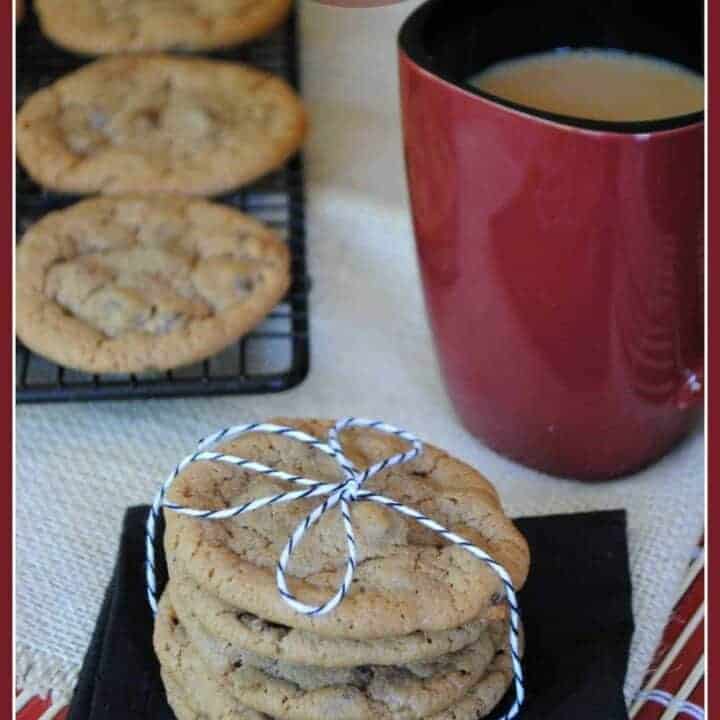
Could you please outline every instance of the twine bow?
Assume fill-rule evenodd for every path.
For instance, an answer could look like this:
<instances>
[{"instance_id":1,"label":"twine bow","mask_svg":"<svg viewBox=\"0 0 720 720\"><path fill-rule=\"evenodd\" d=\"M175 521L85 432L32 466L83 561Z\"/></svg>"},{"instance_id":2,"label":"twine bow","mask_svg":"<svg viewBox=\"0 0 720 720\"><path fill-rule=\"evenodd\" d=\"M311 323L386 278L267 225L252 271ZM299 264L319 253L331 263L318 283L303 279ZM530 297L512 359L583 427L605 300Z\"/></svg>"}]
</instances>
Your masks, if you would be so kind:
<instances>
[{"instance_id":1,"label":"twine bow","mask_svg":"<svg viewBox=\"0 0 720 720\"><path fill-rule=\"evenodd\" d=\"M331 612L349 592L356 567L356 545L350 510L352 503L359 501L376 502L411 518L442 536L445 540L461 547L490 567L502 580L509 609L509 640L515 687L515 702L501 720L511 720L518 715L524 699L523 675L519 650L519 609L512 580L504 567L480 548L419 512L393 499L362 488L366 481L383 470L413 460L423 452L422 442L412 434L383 422L349 417L339 421L330 429L326 443L294 428L265 423L253 423L225 428L201 440L197 451L181 460L162 485L151 507L146 524L146 577L148 601L154 615L158 609L155 563L156 526L162 508L184 515L204 520L225 520L272 505L316 497L325 496L323 503L315 508L298 524L281 553L276 568L278 591L286 603L302 615L317 616ZM335 594L321 605L313 606L301 602L288 590L286 571L292 554L308 530L335 505L339 506L346 537L347 557L344 576ZM183 506L166 500L166 494L177 476L188 466L201 461L224 463L299 486L305 489L280 493L219 510L206 510ZM254 461L211 450L218 444L248 433L263 433L288 437L310 446L334 459L343 472L343 480L339 482L321 482L275 469ZM339 435L342 431L353 427L370 429L400 438L411 445L410 449L382 460L364 469L358 469L344 453Z\"/></svg>"}]
</instances>

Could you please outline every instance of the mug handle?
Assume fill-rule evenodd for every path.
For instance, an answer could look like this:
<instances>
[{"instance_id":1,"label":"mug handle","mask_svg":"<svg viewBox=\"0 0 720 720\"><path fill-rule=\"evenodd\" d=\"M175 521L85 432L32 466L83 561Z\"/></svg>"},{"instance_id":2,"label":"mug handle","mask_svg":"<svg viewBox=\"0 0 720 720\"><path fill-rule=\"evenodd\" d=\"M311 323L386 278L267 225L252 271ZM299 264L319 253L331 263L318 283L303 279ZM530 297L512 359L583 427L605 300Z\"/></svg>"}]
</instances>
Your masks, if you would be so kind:
<instances>
[{"instance_id":1,"label":"mug handle","mask_svg":"<svg viewBox=\"0 0 720 720\"><path fill-rule=\"evenodd\" d=\"M703 401L704 395L704 369L701 361L695 367L684 370L684 379L675 396L675 402L678 408L684 410L694 407Z\"/></svg>"}]
</instances>

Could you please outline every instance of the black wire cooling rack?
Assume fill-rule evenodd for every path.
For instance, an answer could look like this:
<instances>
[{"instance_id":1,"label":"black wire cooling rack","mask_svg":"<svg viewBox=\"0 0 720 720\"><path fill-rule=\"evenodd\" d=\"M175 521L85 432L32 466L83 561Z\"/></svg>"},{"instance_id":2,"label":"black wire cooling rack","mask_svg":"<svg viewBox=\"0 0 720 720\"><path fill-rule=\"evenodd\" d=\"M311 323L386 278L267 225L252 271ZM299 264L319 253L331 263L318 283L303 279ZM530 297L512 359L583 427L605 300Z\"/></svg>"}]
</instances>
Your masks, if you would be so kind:
<instances>
[{"instance_id":1,"label":"black wire cooling rack","mask_svg":"<svg viewBox=\"0 0 720 720\"><path fill-rule=\"evenodd\" d=\"M170 371L127 375L91 375L60 367L28 350L18 340L16 347L16 397L18 402L37 402L264 393L286 390L302 382L309 370L308 278L306 273L303 171L301 156L296 156L281 170L240 191L215 199L251 214L274 228L287 242L291 250L293 283L286 297L259 327L219 354L201 363ZM52 45L41 33L34 13L29 11L17 30L17 102L19 107L29 94L85 63L87 59L69 54ZM293 14L285 25L266 38L241 48L208 54L212 57L246 62L284 77L295 87L299 87L296 18ZM18 163L16 171L16 230L18 239L28 226L49 211L70 205L79 198L45 191L32 181Z\"/></svg>"}]
</instances>

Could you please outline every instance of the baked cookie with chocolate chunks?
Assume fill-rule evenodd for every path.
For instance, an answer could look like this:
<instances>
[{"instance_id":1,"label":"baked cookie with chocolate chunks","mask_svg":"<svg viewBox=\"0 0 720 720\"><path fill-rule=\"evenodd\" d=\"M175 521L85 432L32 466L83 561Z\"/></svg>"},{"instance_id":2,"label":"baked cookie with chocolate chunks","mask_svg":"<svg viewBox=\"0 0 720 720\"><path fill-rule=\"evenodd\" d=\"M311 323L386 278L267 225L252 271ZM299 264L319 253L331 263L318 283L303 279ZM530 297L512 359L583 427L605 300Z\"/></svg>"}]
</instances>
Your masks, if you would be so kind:
<instances>
[{"instance_id":1,"label":"baked cookie with chocolate chunks","mask_svg":"<svg viewBox=\"0 0 720 720\"><path fill-rule=\"evenodd\" d=\"M211 50L243 43L269 32L285 19L292 4L291 0L118 0L65 0L60 8L56 0L35 0L35 7L44 34L55 43L71 51L94 55L146 51L177 50Z\"/></svg>"},{"instance_id":2,"label":"baked cookie with chocolate chunks","mask_svg":"<svg viewBox=\"0 0 720 720\"><path fill-rule=\"evenodd\" d=\"M118 194L129 192L171 192L196 195L214 195L240 187L283 165L302 143L306 126L305 113L299 97L283 79L252 67L230 62L155 54L112 57L95 61L61 78L31 95L20 109L16 125L18 158L29 174L44 187L62 192Z\"/></svg>"},{"instance_id":3,"label":"baked cookie with chocolate chunks","mask_svg":"<svg viewBox=\"0 0 720 720\"><path fill-rule=\"evenodd\" d=\"M403 636L366 640L323 637L284 625L277 624L225 603L189 577L175 573L168 589L176 612L184 618L186 625L199 625L206 634L213 636L224 642L227 648L233 648L238 655L243 652L276 662L335 669L371 665L389 666L431 661L439 657L456 652L480 640L487 631L489 624L505 620L507 616L506 605L500 604L481 618L456 628L442 631L428 632L417 631Z\"/></svg>"},{"instance_id":4,"label":"baked cookie with chocolate chunks","mask_svg":"<svg viewBox=\"0 0 720 720\"><path fill-rule=\"evenodd\" d=\"M459 657L450 656L434 664L381 669L360 668L347 685L335 686L322 676L302 671L291 679L275 679L269 673L239 664L234 670L223 674L207 654L207 649L197 646L165 594L161 600L154 630L154 646L165 678L172 678L173 699L180 700L211 720L238 720L251 717L249 713L286 720L315 720L319 718L336 718L346 720L473 720L487 716L502 698L513 678L507 642L499 633L493 633L493 644L483 649L479 658L480 666L473 662L470 650ZM178 699L173 689L179 686L193 691Z\"/></svg>"},{"instance_id":5,"label":"baked cookie with chocolate chunks","mask_svg":"<svg viewBox=\"0 0 720 720\"><path fill-rule=\"evenodd\" d=\"M198 199L164 195L127 196L92 198L47 215L28 229L17 249L16 294L16 324L18 336L27 347L63 366L93 373L133 373L174 368L209 357L244 335L262 320L284 296L290 284L290 260L287 245L263 224L229 207Z\"/></svg>"},{"instance_id":6,"label":"baked cookie with chocolate chunks","mask_svg":"<svg viewBox=\"0 0 720 720\"><path fill-rule=\"evenodd\" d=\"M333 717L332 712L339 707L345 708L342 716L366 720L418 720L445 709L458 701L483 678L508 632L506 622L489 624L476 641L455 652L437 657L430 661L414 662L401 665L367 665L339 668L324 668L316 666L290 664L277 659L265 658L240 649L208 634L192 616L181 614L175 606L175 611L191 643L212 674L229 680L235 696L242 704L274 717L289 720L311 717Z\"/></svg>"},{"instance_id":7,"label":"baked cookie with chocolate chunks","mask_svg":"<svg viewBox=\"0 0 720 720\"><path fill-rule=\"evenodd\" d=\"M170 576L187 575L225 603L275 623L327 637L367 640L454 629L492 612L505 595L497 574L486 564L406 516L373 502L355 502L351 507L357 550L356 572L349 593L330 614L310 616L298 613L281 598L276 583L276 565L288 538L319 501L310 499L280 503L225 521L205 521L166 511L165 547ZM517 589L523 585L529 568L528 544L504 512L494 486L474 468L427 444L422 454L411 462L388 468L369 479L363 487L411 506L479 546L507 569ZM295 547L287 572L289 588L302 603L319 605L334 595L346 570L345 532L337 507L329 511ZM210 462L197 462L184 469L170 489L168 499L180 505L211 510L237 506L257 498L271 496L297 487L241 468ZM343 475L332 458L287 436L248 433L221 445L219 450L320 481L340 482ZM354 428L343 433L344 453L361 469L408 448L405 441L367 429ZM317 420L280 420L276 422L290 425L319 438L326 438L333 422Z\"/></svg>"}]
</instances>

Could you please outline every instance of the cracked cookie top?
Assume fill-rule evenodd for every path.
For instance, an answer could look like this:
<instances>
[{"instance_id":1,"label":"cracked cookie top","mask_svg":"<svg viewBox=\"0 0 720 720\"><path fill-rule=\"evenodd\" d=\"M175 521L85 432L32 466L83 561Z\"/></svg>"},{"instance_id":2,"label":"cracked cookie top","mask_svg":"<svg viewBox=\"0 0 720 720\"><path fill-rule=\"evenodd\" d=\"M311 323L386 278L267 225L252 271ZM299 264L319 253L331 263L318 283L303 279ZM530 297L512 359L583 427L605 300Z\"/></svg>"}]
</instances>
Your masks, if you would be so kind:
<instances>
[{"instance_id":1,"label":"cracked cookie top","mask_svg":"<svg viewBox=\"0 0 720 720\"><path fill-rule=\"evenodd\" d=\"M78 53L97 54L178 49L193 50L209 50L242 43L270 31L286 17L291 5L291 0L65 0L60 7L56 0L35 0L35 7L44 34L61 46Z\"/></svg>"},{"instance_id":2,"label":"cracked cookie top","mask_svg":"<svg viewBox=\"0 0 720 720\"><path fill-rule=\"evenodd\" d=\"M24 104L17 117L17 149L19 159L32 177L48 188L67 192L116 194L125 192L154 191L207 195L220 193L247 183L283 164L298 148L305 133L305 116L299 98L283 80L248 66L227 62L156 55L107 58L91 63L33 94Z\"/></svg>"},{"instance_id":3,"label":"cracked cookie top","mask_svg":"<svg viewBox=\"0 0 720 720\"><path fill-rule=\"evenodd\" d=\"M202 521L166 512L165 546L171 575L186 574L226 603L273 622L327 636L360 639L371 639L453 629L493 611L503 598L502 585L494 572L462 548L445 543L441 537L398 513L370 502L354 502L352 510L358 553L357 571L349 594L332 613L314 618L296 613L279 596L275 580L275 566L288 537L319 500L306 500L275 505L225 521ZM385 470L368 481L368 487L419 510L477 544L505 566L518 588L524 583L530 559L525 540L504 513L495 489L479 472L430 445L412 462ZM315 605L334 594L345 568L345 535L336 507L311 529L294 552L287 571L290 588L301 601ZM287 490L287 484L222 464L195 463L184 470L171 488L169 500L198 508L219 509ZM336 482L341 479L339 468L325 455L285 437L250 433L222 446L224 451L315 479ZM360 468L401 450L403 441L368 430L352 429L342 435L347 454ZM325 438L332 423L327 421L280 420L318 437Z\"/></svg>"},{"instance_id":4,"label":"cracked cookie top","mask_svg":"<svg viewBox=\"0 0 720 720\"><path fill-rule=\"evenodd\" d=\"M27 231L17 250L17 332L27 346L63 365L93 372L137 372L149 369L165 369L192 362L213 354L249 330L281 299L289 283L289 258L286 246L266 226L230 208L199 200L164 195L153 197L128 196L90 199L46 216Z\"/></svg>"}]
</instances>

